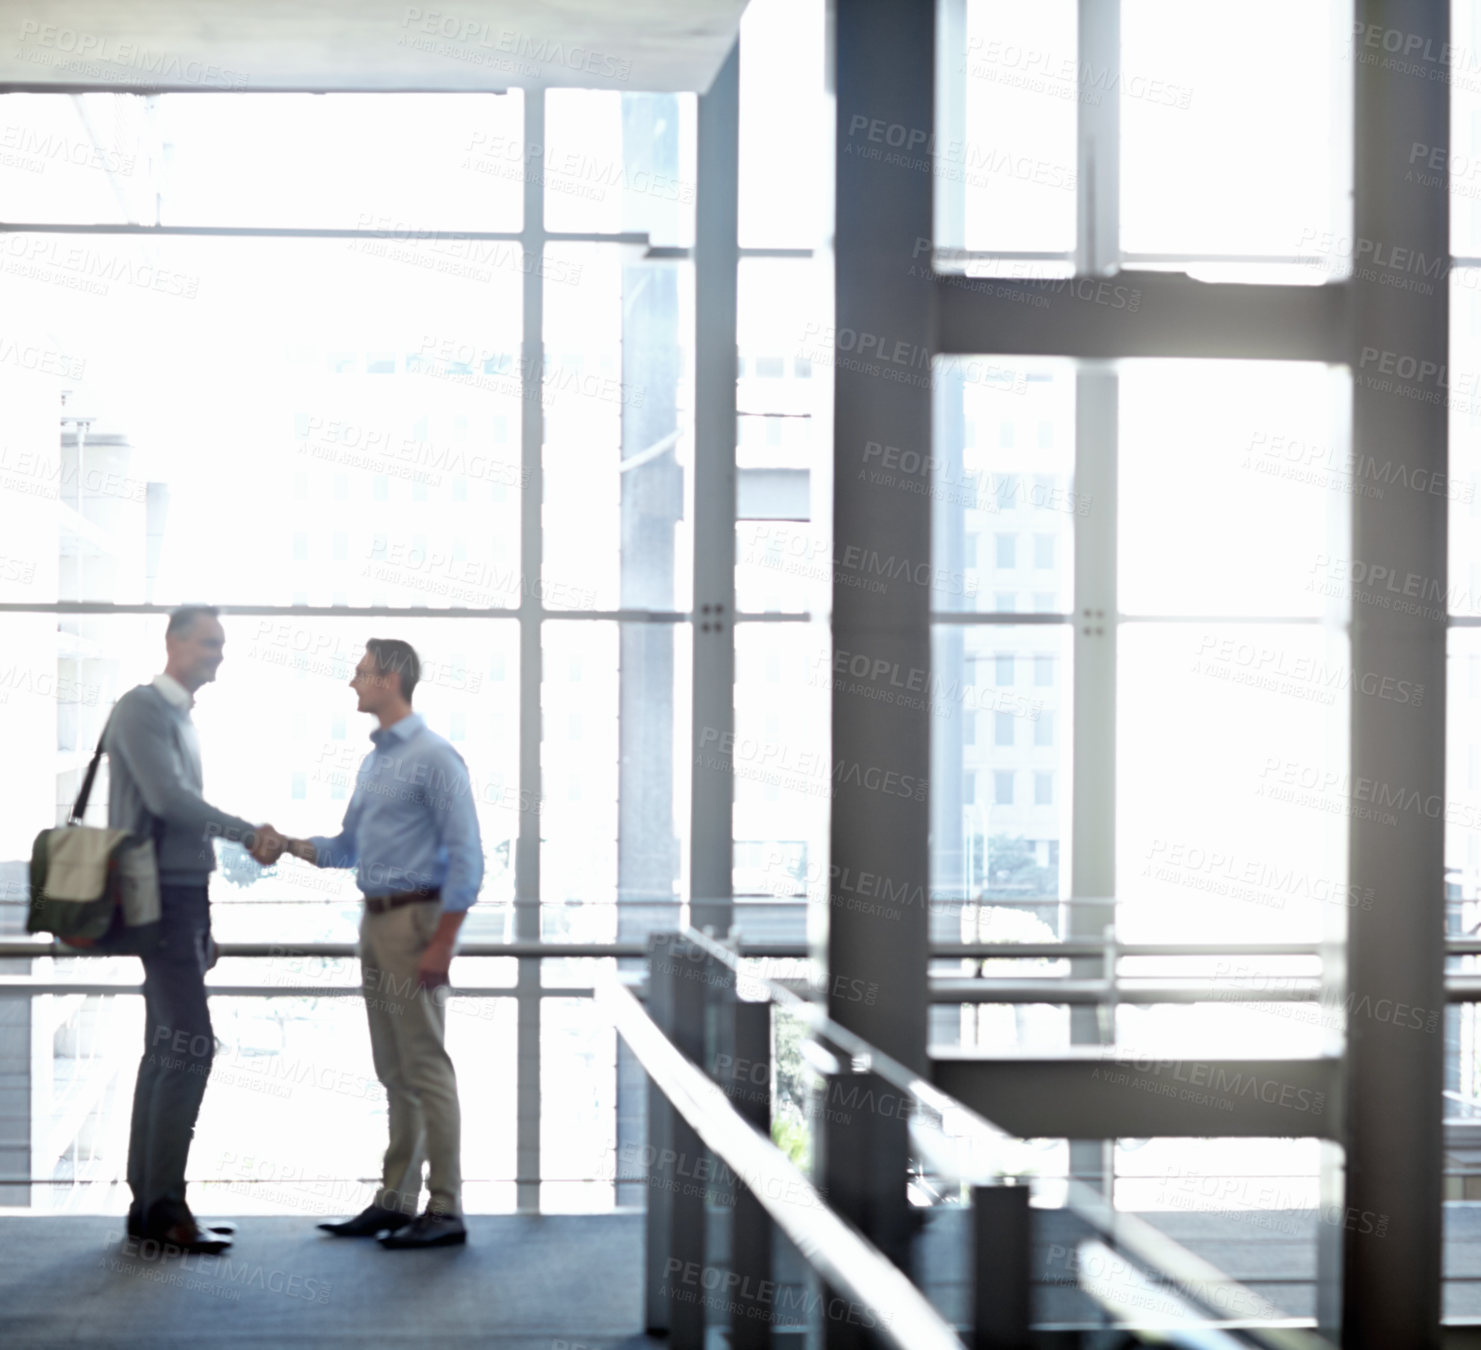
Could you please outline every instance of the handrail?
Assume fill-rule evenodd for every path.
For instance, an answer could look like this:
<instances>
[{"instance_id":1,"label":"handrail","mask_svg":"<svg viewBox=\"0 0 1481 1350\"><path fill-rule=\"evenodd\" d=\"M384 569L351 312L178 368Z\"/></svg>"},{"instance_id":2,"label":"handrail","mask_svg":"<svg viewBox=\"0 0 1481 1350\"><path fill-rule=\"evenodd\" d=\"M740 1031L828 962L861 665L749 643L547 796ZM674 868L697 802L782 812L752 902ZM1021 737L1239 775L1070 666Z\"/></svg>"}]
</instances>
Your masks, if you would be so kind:
<instances>
[{"instance_id":1,"label":"handrail","mask_svg":"<svg viewBox=\"0 0 1481 1350\"><path fill-rule=\"evenodd\" d=\"M643 942L564 942L553 940L497 942L470 941L459 943L458 955L478 957L539 957L646 958L647 948ZM312 957L356 957L360 951L356 941L307 940L300 942L285 940L270 942L255 941L245 942L217 941L218 954L223 957L272 957L289 958ZM60 941L37 937L33 939L0 939L0 958L31 957L86 957L105 956L110 953L70 947ZM760 956L791 955L791 948L777 952L778 944L766 944L755 951Z\"/></svg>"},{"instance_id":2,"label":"handrail","mask_svg":"<svg viewBox=\"0 0 1481 1350\"><path fill-rule=\"evenodd\" d=\"M1104 941L1071 940L1062 942L992 942L930 943L930 960L981 960L1076 959L1105 957ZM1224 957L1320 958L1324 943L1116 943L1116 959ZM556 950L565 955L644 958L648 952L644 942L562 942L557 939L541 941L465 941L459 945L460 954L475 956L537 956ZM357 954L356 943L318 940L287 943L257 941L219 944L222 954L246 956L291 955L340 956ZM76 957L104 954L68 947L62 942L37 936L0 938L0 958L49 955ZM808 958L812 953L804 942L741 942L742 958ZM1481 955L1481 938L1450 938L1443 943L1446 956Z\"/></svg>"},{"instance_id":3,"label":"handrail","mask_svg":"<svg viewBox=\"0 0 1481 1350\"><path fill-rule=\"evenodd\" d=\"M742 1119L722 1089L691 1063L669 1040L629 990L612 980L598 985L594 995L653 1082L705 1144L744 1184L803 1256L831 1285L848 1293L879 1319L879 1334L898 1350L963 1350L957 1334L909 1279L849 1224L829 1208L802 1172L772 1143Z\"/></svg>"},{"instance_id":4,"label":"handrail","mask_svg":"<svg viewBox=\"0 0 1481 1350\"><path fill-rule=\"evenodd\" d=\"M1200 983L1202 976L1119 975L1099 978L938 975L928 978L928 999L933 1003L981 1003L1101 1006L1109 1002L1136 1005L1214 1003L1320 1003L1324 993L1318 975L1282 975L1279 988L1262 987L1259 976L1232 976L1215 984ZM472 958L559 959L642 959L648 952L645 944L636 942L472 941L460 945L457 954ZM308 940L300 942L218 942L218 956L226 958L355 958L359 952L357 943ZM931 959L1021 957L1039 953L1105 955L1103 944L1064 944L1063 953L1053 944L937 944L931 948ZM1312 955L1298 944L1245 944L1194 949L1187 944L1144 944L1117 947L1116 958L1203 955ZM43 993L91 993L138 992L133 981L41 980L32 975L0 975L0 988ZM97 958L112 954L78 949L44 938L0 939L0 959L55 958ZM1446 1004L1481 1003L1481 972L1452 972L1443 977ZM807 959L810 954L801 944L769 942L741 945L740 959ZM303 985L272 986L282 994L358 994L359 985ZM259 992L259 986L210 986L215 993ZM502 992L504 986L461 986L460 993ZM702 940L703 934L680 930ZM763 978L743 972L743 979Z\"/></svg>"},{"instance_id":5,"label":"handrail","mask_svg":"<svg viewBox=\"0 0 1481 1350\"><path fill-rule=\"evenodd\" d=\"M1134 1215L1113 1210L1099 1193L1072 1178L1067 1185L1065 1209L1169 1282L1189 1292L1185 1295L1220 1317L1229 1317L1232 1310L1219 1304L1233 1301L1236 1290L1245 1307L1235 1315L1267 1321L1280 1321L1285 1315L1263 1298ZM740 957L710 936L686 928L678 936L735 971L740 979L765 988L774 1000L807 1021L813 1033L857 1059L867 1060L870 1069L898 1090L939 1115L951 1114L954 1124L995 1146L1008 1133L830 1018L820 1006L763 977L740 973ZM1240 1327L1240 1332L1272 1350L1330 1350L1329 1341L1304 1329L1280 1327ZM968 1184L986 1184L993 1179L985 1170L977 1175L966 1174L953 1163L935 1169ZM923 1160L931 1164L943 1156L940 1146L920 1147L925 1141L915 1136Z\"/></svg>"},{"instance_id":6,"label":"handrail","mask_svg":"<svg viewBox=\"0 0 1481 1350\"><path fill-rule=\"evenodd\" d=\"M1104 1237L1114 1248L1126 1253L1185 1292L1185 1296L1225 1319L1257 1318L1264 1323L1282 1320L1287 1316L1262 1297L1132 1213L1114 1210L1103 1195L1080 1181L1069 1179L1066 1184L1066 1208ZM1273 1350L1331 1350L1330 1341L1304 1328L1272 1326L1259 1327L1240 1326L1240 1333Z\"/></svg>"},{"instance_id":7,"label":"handrail","mask_svg":"<svg viewBox=\"0 0 1481 1350\"><path fill-rule=\"evenodd\" d=\"M60 980L42 981L30 976L0 975L0 994L51 995L143 995L144 987L137 972L127 979L110 980ZM251 983L207 982L206 993L215 997L359 997L365 992L362 984ZM496 985L460 983L450 989L451 997L517 997L520 991L514 983ZM591 985L555 986L542 984L538 990L539 997L590 997Z\"/></svg>"},{"instance_id":8,"label":"handrail","mask_svg":"<svg viewBox=\"0 0 1481 1350\"><path fill-rule=\"evenodd\" d=\"M1193 1303L1158 1288L1130 1263L1103 1243L1087 1239L1077 1246L1078 1259L1085 1271L1080 1286L1097 1302L1123 1324L1134 1325L1142 1339L1150 1332L1150 1339L1185 1350L1238 1350L1243 1343L1234 1335L1222 1329L1188 1324L1197 1316ZM1127 1287L1137 1285L1136 1294L1150 1293L1185 1310L1185 1318L1177 1321L1155 1322L1148 1326L1145 1301L1139 1303Z\"/></svg>"},{"instance_id":9,"label":"handrail","mask_svg":"<svg viewBox=\"0 0 1481 1350\"><path fill-rule=\"evenodd\" d=\"M1033 943L991 942L931 943L929 953L931 960L1042 959L1098 957L1106 954L1104 942L1069 941ZM1317 943L1143 944L1117 944L1116 956L1136 958L1223 956L1320 957L1322 947ZM585 955L646 957L647 947L641 942L562 942L558 940L497 942L476 940L460 943L459 952L469 955L537 955L553 947ZM84 956L92 953L40 936L0 938L0 957L39 955ZM806 944L798 942L742 942L740 951L743 958L769 957L806 959L812 954ZM312 940L293 944L294 954L331 955L355 954L356 943ZM278 955L285 943L256 941L232 944L237 955Z\"/></svg>"}]
</instances>

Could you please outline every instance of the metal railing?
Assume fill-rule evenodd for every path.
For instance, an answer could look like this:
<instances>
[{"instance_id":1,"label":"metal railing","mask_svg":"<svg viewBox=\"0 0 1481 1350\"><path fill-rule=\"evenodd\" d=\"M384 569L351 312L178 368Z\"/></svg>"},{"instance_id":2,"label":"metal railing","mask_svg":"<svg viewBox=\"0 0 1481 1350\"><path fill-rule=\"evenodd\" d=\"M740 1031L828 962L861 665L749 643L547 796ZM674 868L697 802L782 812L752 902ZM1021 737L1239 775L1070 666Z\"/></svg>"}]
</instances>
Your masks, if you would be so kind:
<instances>
[{"instance_id":1,"label":"metal railing","mask_svg":"<svg viewBox=\"0 0 1481 1350\"><path fill-rule=\"evenodd\" d=\"M970 1189L972 1307L968 1345L1017 1348L1029 1343L1032 1219L1028 1188L1004 1183L992 1161L1007 1134L826 1015L826 1009L778 983L744 971L742 950L688 929L651 939L647 1009L615 978L600 985L595 996L650 1077L646 1323L680 1348L702 1346L711 1326L730 1320L732 1347L768 1346L777 1310L770 1226L789 1237L808 1267L849 1302L825 1305L821 1331L824 1345L960 1346L957 1332L870 1237L824 1204L823 1194L770 1142L771 1007L780 1007L808 1027L808 1058L826 1080L882 1084L910 1104L910 1152L929 1171ZM1157 1289L1163 1313L1154 1338L1164 1344L1202 1347L1256 1345L1273 1350L1326 1350L1330 1343L1140 1219L1115 1211L1101 1195L1072 1181L1064 1209L1092 1235L1080 1243L1083 1290L1112 1320L1137 1331L1136 1281ZM728 1255L712 1264L705 1202L713 1195L732 1199ZM825 1159L819 1175L833 1182L863 1164L877 1141L864 1140L851 1158ZM927 1123L949 1119L959 1138L949 1141ZM874 1225L884 1249L892 1247L887 1217ZM715 1184L681 1185L685 1170ZM906 1177L897 1175L880 1183L903 1193ZM687 1297L682 1278L712 1297ZM763 993L761 1001L742 999L742 991Z\"/></svg>"},{"instance_id":2,"label":"metal railing","mask_svg":"<svg viewBox=\"0 0 1481 1350\"><path fill-rule=\"evenodd\" d=\"M1282 975L1276 987L1256 972L1233 974L1212 983L1203 975L1122 974L1118 964L1125 959L1221 957L1320 958L1324 949L1318 943L1122 943L1107 941L932 943L928 952L932 961L963 961L1102 958L1105 972L1099 976L983 974L935 974L928 982L928 998L934 1003L1055 1004L1059 1005L1319 1002L1323 996L1320 974ZM458 955L473 958L559 959L570 958L642 959L648 955L647 944L637 941L463 941ZM314 940L301 942L219 942L219 957L286 958L353 958L359 950L355 941ZM0 988L42 993L135 992L141 987L133 978L90 981L71 978L44 979L31 975L2 975ZM86 958L103 955L44 938L0 938L0 959L47 957ZM260 992L313 995L358 994L360 985L304 981L302 985L210 985L212 993L249 995ZM811 953L803 943L745 942L736 953L746 959L807 959ZM1445 1000L1452 1004L1481 1002L1481 972L1460 971L1445 975ZM1446 957L1481 956L1481 939L1451 938L1445 941ZM499 995L510 991L504 986L459 985L457 992L469 995ZM588 995L590 987L577 987L559 992L574 996Z\"/></svg>"},{"instance_id":3,"label":"metal railing","mask_svg":"<svg viewBox=\"0 0 1481 1350\"><path fill-rule=\"evenodd\" d=\"M931 980L931 998L937 1002L1063 1003L1193 1001L1210 998L1271 1002L1320 998L1320 977L1283 977L1281 988L1239 988L1237 979L1208 990L1194 975L1170 981L1116 972L1121 958L1245 956L1318 958L1323 950L1315 943L1170 944L1083 942L1057 943L966 942L931 944L932 960L982 960L1102 957L1110 973L1100 980L938 975ZM987 1146L1003 1132L825 1017L821 1008L784 983L749 974L742 963L759 958L802 959L810 953L801 943L770 942L724 945L688 929L683 936L710 961L729 968L731 978L766 988L768 1000L807 1020L816 1054L834 1054L831 1073L857 1072L859 1063L909 1095L922 1113L950 1109L956 1122L968 1122ZM1189 1302L1213 1315L1260 1307L1260 1318L1280 1319L1275 1308L1250 1302L1255 1296L1129 1214L1111 1212L1098 1194L1070 1180L1067 1209L1101 1236L1082 1250L1103 1270L1119 1259L1150 1269L1161 1290L1180 1286L1202 1292ZM554 941L466 942L459 950L471 958L511 957L523 963L554 959L639 958L650 953L651 943ZM916 1132L915 1153L935 1172L965 1180L984 1209L1017 1188L988 1184L989 1168L973 1172L935 1138ZM220 943L222 958L349 958L357 954L355 942ZM92 980L0 975L0 990L7 994L136 992L138 980ZM359 995L359 984L305 983L262 985L212 983L213 993L253 995ZM89 954L41 938L0 939L0 958L79 957ZM1005 1274L1015 1259L999 1242L996 1272L981 1279L980 1307L1012 1300ZM1273 1346L1322 1345L1300 1327L1241 1328L1237 1334ZM1481 1001L1481 975L1458 972L1446 977L1448 1002ZM539 987L539 997L616 997L606 986ZM457 993L473 997L519 997L514 984L461 985ZM1481 939L1454 937L1443 942L1447 957L1481 956ZM1117 1312L1117 1290L1102 1283L1086 1289L1108 1311ZM1447 1121L1447 1134L1470 1136L1478 1127L1468 1118ZM801 1193L794 1178L784 1173L765 1184ZM828 1283L851 1290L842 1273L819 1266ZM1009 1227L1018 1220L1000 1207ZM769 1222L790 1233L768 1210Z\"/></svg>"},{"instance_id":4,"label":"metal railing","mask_svg":"<svg viewBox=\"0 0 1481 1350\"><path fill-rule=\"evenodd\" d=\"M962 1350L955 1332L906 1276L850 1225L830 1209L810 1182L777 1146L744 1119L721 1088L684 1055L627 988L611 982L598 989L597 1000L648 1075L700 1145L718 1157L817 1272L852 1299L860 1326L869 1323L887 1344L901 1350ZM656 1286L650 1281L646 1305L648 1330L672 1332L675 1350L697 1350L704 1345L707 1299L681 1299L699 1309L699 1317L673 1313L684 1291L674 1282L696 1269L692 1249L681 1256L672 1247L663 1262L663 1276ZM730 1269L720 1281L710 1279L711 1266L703 1259L687 1282L704 1292L715 1288L747 1294L770 1315L764 1290L775 1283L767 1272L752 1282ZM670 1233L702 1231L704 1196L698 1193L672 1199L665 1217ZM684 1157L675 1149L649 1145L658 1168ZM675 1218L674 1209L682 1206L697 1212ZM655 1122L650 1114L650 1139Z\"/></svg>"}]
</instances>

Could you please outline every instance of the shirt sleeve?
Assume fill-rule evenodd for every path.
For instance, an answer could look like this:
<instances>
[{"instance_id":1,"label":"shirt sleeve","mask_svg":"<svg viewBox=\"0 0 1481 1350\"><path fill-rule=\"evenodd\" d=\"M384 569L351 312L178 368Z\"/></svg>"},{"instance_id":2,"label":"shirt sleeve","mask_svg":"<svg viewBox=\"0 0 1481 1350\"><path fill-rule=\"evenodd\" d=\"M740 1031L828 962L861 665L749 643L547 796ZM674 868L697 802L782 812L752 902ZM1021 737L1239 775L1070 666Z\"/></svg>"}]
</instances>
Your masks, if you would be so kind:
<instances>
[{"instance_id":1,"label":"shirt sleeve","mask_svg":"<svg viewBox=\"0 0 1481 1350\"><path fill-rule=\"evenodd\" d=\"M446 790L428 795L428 802L439 845L447 852L447 870L442 887L442 911L467 911L475 902L483 880L484 860L479 827L469 775L465 763L455 750L448 747L444 752L447 769L441 780L450 786Z\"/></svg>"},{"instance_id":2,"label":"shirt sleeve","mask_svg":"<svg viewBox=\"0 0 1481 1350\"><path fill-rule=\"evenodd\" d=\"M120 761L136 785L148 811L171 827L202 838L222 837L240 842L255 831L255 824L207 803L187 778L173 745L173 735L166 712L153 706L153 700L141 697L119 702L108 729L105 749Z\"/></svg>"},{"instance_id":3,"label":"shirt sleeve","mask_svg":"<svg viewBox=\"0 0 1481 1350\"><path fill-rule=\"evenodd\" d=\"M315 865L321 868L354 868L358 862L357 832L363 804L357 778L357 785L347 806L340 833L335 836L311 836L308 841L315 847Z\"/></svg>"}]
</instances>

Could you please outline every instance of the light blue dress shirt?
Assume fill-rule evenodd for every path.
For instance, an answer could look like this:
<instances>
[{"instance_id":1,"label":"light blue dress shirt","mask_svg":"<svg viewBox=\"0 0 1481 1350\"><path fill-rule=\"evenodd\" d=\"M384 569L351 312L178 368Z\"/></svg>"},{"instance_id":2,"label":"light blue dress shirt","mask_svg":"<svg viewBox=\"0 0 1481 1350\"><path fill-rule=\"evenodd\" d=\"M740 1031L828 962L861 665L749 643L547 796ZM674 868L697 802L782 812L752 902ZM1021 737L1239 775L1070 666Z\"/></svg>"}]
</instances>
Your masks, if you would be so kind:
<instances>
[{"instance_id":1,"label":"light blue dress shirt","mask_svg":"<svg viewBox=\"0 0 1481 1350\"><path fill-rule=\"evenodd\" d=\"M430 888L441 888L443 911L467 911L474 903L483 878L484 856L471 784L465 762L445 739L428 729L421 715L413 713L386 729L369 733L375 748L362 763L339 836L312 838L318 867L357 868L357 884L368 898Z\"/></svg>"}]
</instances>

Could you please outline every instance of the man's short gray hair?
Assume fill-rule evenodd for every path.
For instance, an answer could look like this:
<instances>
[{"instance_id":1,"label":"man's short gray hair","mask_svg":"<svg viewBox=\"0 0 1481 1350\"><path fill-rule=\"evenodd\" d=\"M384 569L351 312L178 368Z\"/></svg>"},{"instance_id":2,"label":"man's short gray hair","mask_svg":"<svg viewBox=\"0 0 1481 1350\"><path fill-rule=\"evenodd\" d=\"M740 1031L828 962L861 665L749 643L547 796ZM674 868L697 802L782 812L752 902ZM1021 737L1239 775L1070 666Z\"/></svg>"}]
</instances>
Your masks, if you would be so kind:
<instances>
[{"instance_id":1,"label":"man's short gray hair","mask_svg":"<svg viewBox=\"0 0 1481 1350\"><path fill-rule=\"evenodd\" d=\"M198 619L203 616L215 619L220 616L217 607L198 605L186 605L173 610L169 616L166 637L184 636L192 631Z\"/></svg>"}]
</instances>

